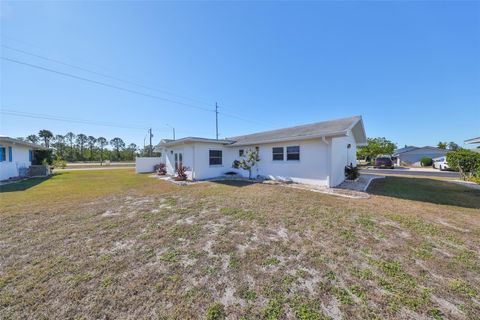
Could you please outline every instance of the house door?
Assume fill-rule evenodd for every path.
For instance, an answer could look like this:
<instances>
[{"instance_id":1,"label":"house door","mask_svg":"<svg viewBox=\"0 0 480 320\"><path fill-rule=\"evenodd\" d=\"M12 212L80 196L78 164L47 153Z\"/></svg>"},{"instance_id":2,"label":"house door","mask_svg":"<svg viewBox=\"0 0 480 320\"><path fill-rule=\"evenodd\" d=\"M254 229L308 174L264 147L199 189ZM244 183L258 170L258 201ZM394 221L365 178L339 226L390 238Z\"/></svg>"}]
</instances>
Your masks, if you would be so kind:
<instances>
[{"instance_id":1,"label":"house door","mask_svg":"<svg viewBox=\"0 0 480 320\"><path fill-rule=\"evenodd\" d=\"M177 172L179 167L183 166L183 154L181 153L176 153L174 154L175 164L175 172Z\"/></svg>"}]
</instances>

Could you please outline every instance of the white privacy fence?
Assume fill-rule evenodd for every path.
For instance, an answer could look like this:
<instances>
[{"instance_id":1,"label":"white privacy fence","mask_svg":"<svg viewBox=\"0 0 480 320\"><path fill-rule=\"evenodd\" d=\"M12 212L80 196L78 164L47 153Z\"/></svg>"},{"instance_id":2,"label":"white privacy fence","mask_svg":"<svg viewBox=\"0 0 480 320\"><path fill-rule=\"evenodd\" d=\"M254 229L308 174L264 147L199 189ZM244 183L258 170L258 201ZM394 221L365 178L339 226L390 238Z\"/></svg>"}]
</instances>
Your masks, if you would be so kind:
<instances>
[{"instance_id":1,"label":"white privacy fence","mask_svg":"<svg viewBox=\"0 0 480 320\"><path fill-rule=\"evenodd\" d=\"M161 158L159 157L136 157L135 164L135 169L136 173L144 173L153 172L154 170L154 166L161 163Z\"/></svg>"}]
</instances>

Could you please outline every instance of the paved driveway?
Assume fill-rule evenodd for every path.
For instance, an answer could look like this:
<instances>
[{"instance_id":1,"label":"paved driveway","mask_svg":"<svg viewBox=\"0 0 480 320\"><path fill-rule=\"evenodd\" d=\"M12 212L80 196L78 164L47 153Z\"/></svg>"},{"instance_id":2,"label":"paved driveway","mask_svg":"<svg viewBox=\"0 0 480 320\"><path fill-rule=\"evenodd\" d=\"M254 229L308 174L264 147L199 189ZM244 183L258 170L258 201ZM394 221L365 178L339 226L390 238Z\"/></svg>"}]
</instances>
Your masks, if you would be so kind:
<instances>
[{"instance_id":1,"label":"paved driveway","mask_svg":"<svg viewBox=\"0 0 480 320\"><path fill-rule=\"evenodd\" d=\"M431 169L417 169L399 168L397 169L361 169L359 173L368 174L382 174L395 175L418 176L430 176L434 177L455 178L460 178L459 172L447 171L442 171Z\"/></svg>"}]
</instances>

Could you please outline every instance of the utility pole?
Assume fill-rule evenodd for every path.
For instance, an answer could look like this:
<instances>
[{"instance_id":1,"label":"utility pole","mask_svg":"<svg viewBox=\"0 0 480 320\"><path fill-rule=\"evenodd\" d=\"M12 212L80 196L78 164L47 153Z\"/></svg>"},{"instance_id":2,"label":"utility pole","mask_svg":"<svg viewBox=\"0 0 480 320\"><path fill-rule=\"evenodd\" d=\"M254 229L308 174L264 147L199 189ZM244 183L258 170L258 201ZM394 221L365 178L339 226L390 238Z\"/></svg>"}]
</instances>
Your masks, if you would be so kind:
<instances>
[{"instance_id":1,"label":"utility pole","mask_svg":"<svg viewBox=\"0 0 480 320\"><path fill-rule=\"evenodd\" d=\"M152 132L152 128L150 128L149 131L149 139L150 143L149 152L149 156L152 157L152 139L153 135Z\"/></svg>"},{"instance_id":2,"label":"utility pole","mask_svg":"<svg viewBox=\"0 0 480 320\"><path fill-rule=\"evenodd\" d=\"M175 140L175 128L172 126L168 124L165 125L172 128L173 136L173 140Z\"/></svg>"},{"instance_id":3,"label":"utility pole","mask_svg":"<svg viewBox=\"0 0 480 320\"><path fill-rule=\"evenodd\" d=\"M216 140L218 140L218 103L216 102L215 106L216 122Z\"/></svg>"}]
</instances>

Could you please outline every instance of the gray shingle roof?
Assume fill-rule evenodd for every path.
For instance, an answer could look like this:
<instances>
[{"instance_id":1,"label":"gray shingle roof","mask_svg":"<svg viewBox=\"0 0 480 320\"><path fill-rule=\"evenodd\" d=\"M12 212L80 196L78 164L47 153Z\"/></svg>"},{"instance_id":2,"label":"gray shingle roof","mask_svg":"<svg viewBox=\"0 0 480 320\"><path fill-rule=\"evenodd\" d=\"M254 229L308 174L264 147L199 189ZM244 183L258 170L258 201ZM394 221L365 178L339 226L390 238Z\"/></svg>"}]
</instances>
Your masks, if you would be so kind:
<instances>
[{"instance_id":1,"label":"gray shingle roof","mask_svg":"<svg viewBox=\"0 0 480 320\"><path fill-rule=\"evenodd\" d=\"M475 138L469 139L464 141L465 144L479 144L480 142L480 137Z\"/></svg>"},{"instance_id":2,"label":"gray shingle roof","mask_svg":"<svg viewBox=\"0 0 480 320\"><path fill-rule=\"evenodd\" d=\"M326 136L325 137L345 134L362 119L360 116L354 116L352 117L320 122L281 129L257 133L246 135L227 138L229 140L235 141L231 146L244 145L250 145L260 143L262 143L291 140L289 141Z\"/></svg>"},{"instance_id":3,"label":"gray shingle roof","mask_svg":"<svg viewBox=\"0 0 480 320\"><path fill-rule=\"evenodd\" d=\"M30 142L22 140L9 137L5 136L0 136L0 143L9 143L15 145L20 145L28 147L34 149L44 149L46 148L40 145L34 144Z\"/></svg>"},{"instance_id":4,"label":"gray shingle roof","mask_svg":"<svg viewBox=\"0 0 480 320\"><path fill-rule=\"evenodd\" d=\"M161 147L164 147L171 146L184 143L201 142L210 143L231 144L233 141L228 140L224 139L218 139L220 140L215 139L198 137L185 137L178 139L174 140L170 139L163 139L154 149L154 151L160 150Z\"/></svg>"},{"instance_id":5,"label":"gray shingle roof","mask_svg":"<svg viewBox=\"0 0 480 320\"><path fill-rule=\"evenodd\" d=\"M229 146L240 146L257 144L275 142L300 140L305 139L327 137L346 135L352 128L356 128L354 135L357 140L357 143L362 144L366 143L366 139L361 116L354 116L352 117L320 122L281 129L222 139L220 140L196 137L187 137L175 140L165 139L160 142L154 150L158 150L162 147L172 146L183 143L203 142L212 143L220 143ZM359 122L361 126L356 126Z\"/></svg>"}]
</instances>

